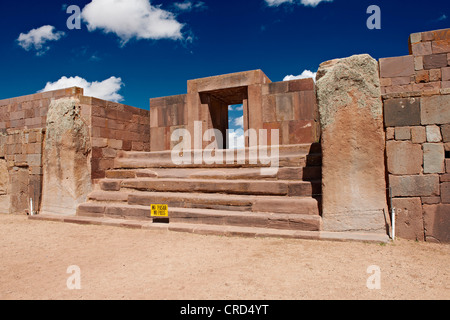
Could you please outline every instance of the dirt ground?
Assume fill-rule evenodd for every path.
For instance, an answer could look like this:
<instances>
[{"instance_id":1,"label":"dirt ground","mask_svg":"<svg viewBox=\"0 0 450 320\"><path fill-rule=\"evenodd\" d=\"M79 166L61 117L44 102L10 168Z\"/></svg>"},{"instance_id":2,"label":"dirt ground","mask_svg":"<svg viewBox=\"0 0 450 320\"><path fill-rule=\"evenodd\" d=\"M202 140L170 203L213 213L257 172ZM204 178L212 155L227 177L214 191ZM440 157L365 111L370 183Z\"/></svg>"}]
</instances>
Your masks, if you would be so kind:
<instances>
[{"instance_id":1,"label":"dirt ground","mask_svg":"<svg viewBox=\"0 0 450 320\"><path fill-rule=\"evenodd\" d=\"M0 299L69 299L74 300L109 299L190 300L252 300L351 299L450 299L450 245L420 243L402 240L389 244L350 243L273 239L229 238L214 236L207 236L161 231L137 230L99 226L86 226L52 222L32 221L22 216L0 215ZM368 290L367 279L376 274L366 272L371 265L379 266L381 290ZM69 290L67 283L69 278L76 274L67 273L69 266L79 266L81 290Z\"/></svg>"}]
</instances>

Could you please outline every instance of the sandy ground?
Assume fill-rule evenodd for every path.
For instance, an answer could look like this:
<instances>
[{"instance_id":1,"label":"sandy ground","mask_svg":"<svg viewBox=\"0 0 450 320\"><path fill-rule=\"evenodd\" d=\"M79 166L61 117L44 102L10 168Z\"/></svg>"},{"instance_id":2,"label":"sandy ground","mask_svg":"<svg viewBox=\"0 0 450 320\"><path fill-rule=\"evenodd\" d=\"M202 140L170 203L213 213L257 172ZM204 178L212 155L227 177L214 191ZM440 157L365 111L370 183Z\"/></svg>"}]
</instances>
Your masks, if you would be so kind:
<instances>
[{"instance_id":1,"label":"sandy ground","mask_svg":"<svg viewBox=\"0 0 450 320\"><path fill-rule=\"evenodd\" d=\"M122 299L229 300L365 299L450 299L450 246L406 241L402 240L391 244L344 243L277 239L227 238L160 231L138 230L99 226L85 226L52 222L32 221L22 216L0 215L0 299ZM367 273L368 267L374 265L379 266L381 290L368 290L367 281L372 274ZM68 266L79 266L81 290L68 290L67 281L72 274L67 273Z\"/></svg>"}]
</instances>

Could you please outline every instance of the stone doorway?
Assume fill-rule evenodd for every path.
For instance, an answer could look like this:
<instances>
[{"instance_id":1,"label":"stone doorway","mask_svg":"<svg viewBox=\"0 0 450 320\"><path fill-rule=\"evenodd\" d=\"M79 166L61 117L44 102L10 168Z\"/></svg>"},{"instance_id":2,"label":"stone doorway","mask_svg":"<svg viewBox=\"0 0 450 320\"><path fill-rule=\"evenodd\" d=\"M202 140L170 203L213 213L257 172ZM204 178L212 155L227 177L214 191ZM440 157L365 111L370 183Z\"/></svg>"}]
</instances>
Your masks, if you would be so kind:
<instances>
[{"instance_id":1,"label":"stone doorway","mask_svg":"<svg viewBox=\"0 0 450 320\"><path fill-rule=\"evenodd\" d=\"M223 142L219 146L220 149L229 149L233 144L230 140L228 132L230 128L230 119L235 119L235 117L230 118L230 106L239 106L239 111L242 115L242 128L244 132L248 130L249 126L248 103L248 89L247 85L242 87L230 88L210 91L208 92L202 92L200 95L202 105L207 106L207 117L208 129L215 129L222 134L223 139L217 138L217 141ZM248 146L248 139L244 139L245 148Z\"/></svg>"}]
</instances>

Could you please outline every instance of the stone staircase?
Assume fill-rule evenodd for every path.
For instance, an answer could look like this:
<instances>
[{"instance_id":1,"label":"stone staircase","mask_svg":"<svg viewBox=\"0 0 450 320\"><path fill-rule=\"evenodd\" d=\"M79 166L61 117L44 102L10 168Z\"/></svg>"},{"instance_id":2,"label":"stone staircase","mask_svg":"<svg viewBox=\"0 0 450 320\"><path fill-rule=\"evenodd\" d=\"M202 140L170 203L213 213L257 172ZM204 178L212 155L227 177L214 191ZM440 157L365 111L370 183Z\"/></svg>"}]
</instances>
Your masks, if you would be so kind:
<instances>
[{"instance_id":1,"label":"stone staircase","mask_svg":"<svg viewBox=\"0 0 450 320\"><path fill-rule=\"evenodd\" d=\"M106 178L99 181L95 189L88 197L88 202L79 206L77 212L77 217L108 218L144 221L148 223L168 223L169 229L192 232L195 228L199 233L232 234L254 234L283 235L306 238L309 233L319 232L321 228L320 204L321 184L321 152L319 144L279 146L279 170L265 170L271 165L252 164L250 149L246 149L246 163L215 164L189 165L175 165L172 161L170 152L121 152L115 160L115 168L106 172ZM169 219L152 219L150 206L153 204L167 204L169 208Z\"/></svg>"}]
</instances>

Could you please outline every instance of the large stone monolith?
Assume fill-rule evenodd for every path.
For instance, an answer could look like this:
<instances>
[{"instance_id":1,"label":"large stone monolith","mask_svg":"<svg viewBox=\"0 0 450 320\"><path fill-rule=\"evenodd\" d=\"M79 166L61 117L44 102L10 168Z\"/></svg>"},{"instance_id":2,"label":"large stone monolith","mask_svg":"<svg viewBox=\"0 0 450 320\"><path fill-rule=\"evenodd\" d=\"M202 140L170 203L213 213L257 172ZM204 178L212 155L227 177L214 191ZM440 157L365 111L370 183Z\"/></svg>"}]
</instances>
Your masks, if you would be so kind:
<instances>
[{"instance_id":1,"label":"large stone monolith","mask_svg":"<svg viewBox=\"0 0 450 320\"><path fill-rule=\"evenodd\" d=\"M90 161L91 149L89 128L85 121L81 116L79 101L75 99L66 98L53 101L50 104L47 117L47 127L45 136L43 156L43 195L41 209L42 213L70 215L75 214L78 204L86 202L88 193L91 191L91 178Z\"/></svg>"},{"instance_id":2,"label":"large stone monolith","mask_svg":"<svg viewBox=\"0 0 450 320\"><path fill-rule=\"evenodd\" d=\"M323 166L323 231L342 232L365 232L386 233L386 225L387 205L385 171L385 141L380 84L377 61L367 55L359 55L330 61L321 64L317 76L317 95L322 132Z\"/></svg>"}]
</instances>

